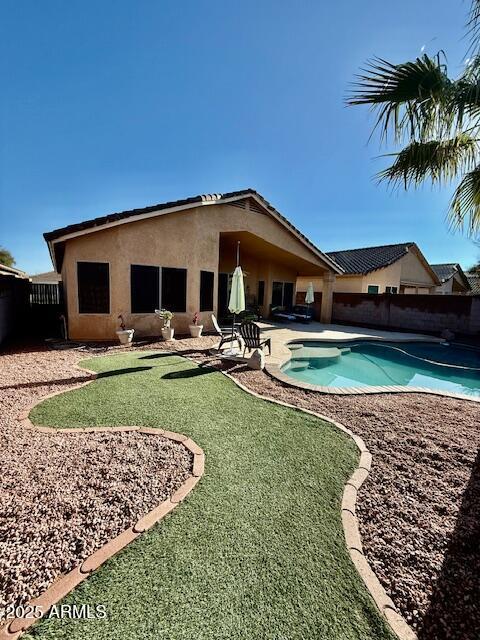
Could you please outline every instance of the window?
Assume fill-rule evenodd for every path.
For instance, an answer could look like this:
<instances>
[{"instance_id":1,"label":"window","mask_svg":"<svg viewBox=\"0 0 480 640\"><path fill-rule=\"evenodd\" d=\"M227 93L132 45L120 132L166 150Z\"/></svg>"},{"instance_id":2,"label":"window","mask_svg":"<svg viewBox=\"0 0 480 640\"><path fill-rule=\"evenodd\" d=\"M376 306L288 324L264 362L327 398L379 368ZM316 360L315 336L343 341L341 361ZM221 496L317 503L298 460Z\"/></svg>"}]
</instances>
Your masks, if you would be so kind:
<instances>
[{"instance_id":1,"label":"window","mask_svg":"<svg viewBox=\"0 0 480 640\"><path fill-rule=\"evenodd\" d=\"M289 282L285 282L283 288L283 306L287 308L291 308L292 307L294 287L294 284Z\"/></svg>"},{"instance_id":2,"label":"window","mask_svg":"<svg viewBox=\"0 0 480 640\"><path fill-rule=\"evenodd\" d=\"M273 282L272 289L272 307L282 306L283 296L283 282Z\"/></svg>"},{"instance_id":3,"label":"window","mask_svg":"<svg viewBox=\"0 0 480 640\"><path fill-rule=\"evenodd\" d=\"M395 286L387 286L386 289L386 293L395 294L399 293L398 292L398 288Z\"/></svg>"},{"instance_id":4,"label":"window","mask_svg":"<svg viewBox=\"0 0 480 640\"><path fill-rule=\"evenodd\" d=\"M220 318L226 316L228 312L227 306L228 306L229 275L226 273L219 273L218 280L218 313Z\"/></svg>"},{"instance_id":5,"label":"window","mask_svg":"<svg viewBox=\"0 0 480 640\"><path fill-rule=\"evenodd\" d=\"M173 312L186 312L186 293L187 269L171 268L164 268L162 270L161 299L161 307Z\"/></svg>"},{"instance_id":6,"label":"window","mask_svg":"<svg viewBox=\"0 0 480 640\"><path fill-rule=\"evenodd\" d=\"M213 303L214 281L214 273L209 271L200 271L200 311L213 311Z\"/></svg>"},{"instance_id":7,"label":"window","mask_svg":"<svg viewBox=\"0 0 480 640\"><path fill-rule=\"evenodd\" d=\"M259 281L258 284L258 300L257 304L261 307L264 303L265 287L265 282L263 281Z\"/></svg>"},{"instance_id":8,"label":"window","mask_svg":"<svg viewBox=\"0 0 480 640\"><path fill-rule=\"evenodd\" d=\"M109 267L109 263L83 262L77 262L78 309L80 314L110 314L110 296Z\"/></svg>"},{"instance_id":9,"label":"window","mask_svg":"<svg viewBox=\"0 0 480 640\"><path fill-rule=\"evenodd\" d=\"M292 306L294 288L294 284L289 282L273 282L272 291L272 307L279 306L283 306L288 308Z\"/></svg>"},{"instance_id":10,"label":"window","mask_svg":"<svg viewBox=\"0 0 480 640\"><path fill-rule=\"evenodd\" d=\"M367 293L370 294L378 294L379 292L379 286L377 285L368 285Z\"/></svg>"},{"instance_id":11,"label":"window","mask_svg":"<svg viewBox=\"0 0 480 640\"><path fill-rule=\"evenodd\" d=\"M159 284L159 267L153 266L135 265L131 265L131 313L154 313L155 309L158 309L160 305L159 297L160 293Z\"/></svg>"}]
</instances>

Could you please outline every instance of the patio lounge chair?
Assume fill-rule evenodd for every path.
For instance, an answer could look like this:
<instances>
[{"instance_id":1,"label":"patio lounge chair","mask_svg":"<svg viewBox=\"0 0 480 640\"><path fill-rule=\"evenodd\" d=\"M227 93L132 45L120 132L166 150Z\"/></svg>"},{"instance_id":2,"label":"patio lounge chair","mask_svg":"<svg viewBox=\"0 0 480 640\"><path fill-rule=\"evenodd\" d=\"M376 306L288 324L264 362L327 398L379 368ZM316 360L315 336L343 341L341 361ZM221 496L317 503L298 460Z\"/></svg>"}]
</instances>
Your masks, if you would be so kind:
<instances>
[{"instance_id":1,"label":"patio lounge chair","mask_svg":"<svg viewBox=\"0 0 480 640\"><path fill-rule=\"evenodd\" d=\"M245 352L248 348L249 353L253 349L259 348L263 350L263 346L267 346L270 354L271 354L271 339L269 338L261 341L260 334L260 328L253 322L246 322L241 324L240 329L240 334L244 344L243 353L245 356Z\"/></svg>"},{"instance_id":2,"label":"patio lounge chair","mask_svg":"<svg viewBox=\"0 0 480 640\"><path fill-rule=\"evenodd\" d=\"M314 309L307 306L301 305L295 305L293 308L292 313L297 321L307 323L311 322L313 320L315 312Z\"/></svg>"},{"instance_id":3,"label":"patio lounge chair","mask_svg":"<svg viewBox=\"0 0 480 640\"><path fill-rule=\"evenodd\" d=\"M241 348L240 338L235 328L232 333L232 327L226 328L221 328L218 323L216 316L213 314L211 314L211 318L214 328L216 332L221 338L218 348L219 352L224 343L237 341L239 348Z\"/></svg>"},{"instance_id":4,"label":"patio lounge chair","mask_svg":"<svg viewBox=\"0 0 480 640\"><path fill-rule=\"evenodd\" d=\"M287 322L296 320L295 315L284 307L282 306L277 306L275 307L271 307L271 311L270 314L272 319L281 322Z\"/></svg>"}]
</instances>

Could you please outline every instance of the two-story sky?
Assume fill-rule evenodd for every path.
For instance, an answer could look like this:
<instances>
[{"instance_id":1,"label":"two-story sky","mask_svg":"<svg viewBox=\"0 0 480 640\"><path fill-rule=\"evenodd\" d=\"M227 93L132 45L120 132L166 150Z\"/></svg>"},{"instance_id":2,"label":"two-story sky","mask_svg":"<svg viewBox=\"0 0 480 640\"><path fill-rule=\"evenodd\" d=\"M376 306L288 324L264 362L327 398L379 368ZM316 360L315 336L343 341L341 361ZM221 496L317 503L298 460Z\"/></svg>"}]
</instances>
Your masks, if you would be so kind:
<instances>
[{"instance_id":1,"label":"two-story sky","mask_svg":"<svg viewBox=\"0 0 480 640\"><path fill-rule=\"evenodd\" d=\"M0 63L2 70L0 114L0 242L14 254L18 267L33 273L51 269L42 232L111 212L204 193L230 191L250 187L259 191L324 251L415 240L431 262L459 262L466 268L478 258L479 249L467 238L448 232L445 215L452 188L392 193L384 185L377 186L372 176L385 165L377 140L367 143L373 120L366 109L343 106L349 83L364 61L375 54L398 63L419 55L423 46L430 55L440 49L446 50L451 73L460 73L467 44L463 28L469 3L461 0L403 0L400 4L382 0L322 2L318 0L68 0L2 0L0 11Z\"/></svg>"}]
</instances>

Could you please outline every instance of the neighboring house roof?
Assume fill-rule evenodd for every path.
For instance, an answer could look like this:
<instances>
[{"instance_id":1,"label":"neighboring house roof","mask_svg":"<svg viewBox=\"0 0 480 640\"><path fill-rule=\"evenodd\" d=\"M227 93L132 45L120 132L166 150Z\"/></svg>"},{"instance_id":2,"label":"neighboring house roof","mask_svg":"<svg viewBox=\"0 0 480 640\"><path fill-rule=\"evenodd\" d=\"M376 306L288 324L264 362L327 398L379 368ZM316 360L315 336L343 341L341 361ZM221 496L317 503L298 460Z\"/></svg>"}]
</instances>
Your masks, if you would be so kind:
<instances>
[{"instance_id":1,"label":"neighboring house roof","mask_svg":"<svg viewBox=\"0 0 480 640\"><path fill-rule=\"evenodd\" d=\"M325 262L337 273L342 273L342 268L326 254L321 251L303 234L279 212L260 194L251 188L222 194L206 194L179 200L162 203L142 208L113 213L105 216L74 224L48 232L44 233L44 237L48 244L54 266L58 267L57 262L61 262L61 251L57 257L53 244L86 233L90 233L107 227L129 222L133 218L144 218L194 207L200 205L210 205L230 203L248 198L252 198L265 209L284 226L288 228L300 241Z\"/></svg>"},{"instance_id":2,"label":"neighboring house roof","mask_svg":"<svg viewBox=\"0 0 480 640\"><path fill-rule=\"evenodd\" d=\"M410 251L414 251L425 268L430 274L434 283L439 284L438 279L415 242L402 243L330 252L326 253L344 270L345 274L356 275L366 275L374 271L387 267L396 262L403 257Z\"/></svg>"},{"instance_id":3,"label":"neighboring house roof","mask_svg":"<svg viewBox=\"0 0 480 640\"><path fill-rule=\"evenodd\" d=\"M24 279L28 279L29 277L26 273L26 272L20 270L13 267L9 267L0 263L0 275L12 276L18 278Z\"/></svg>"},{"instance_id":4,"label":"neighboring house roof","mask_svg":"<svg viewBox=\"0 0 480 640\"><path fill-rule=\"evenodd\" d=\"M457 265L454 263L443 263L441 264L431 264L432 269L433 269L442 283L451 278L455 274Z\"/></svg>"},{"instance_id":5,"label":"neighboring house roof","mask_svg":"<svg viewBox=\"0 0 480 640\"><path fill-rule=\"evenodd\" d=\"M31 276L32 283L47 284L55 284L62 281L62 275L54 271L51 271L43 273L37 274Z\"/></svg>"},{"instance_id":6,"label":"neighboring house roof","mask_svg":"<svg viewBox=\"0 0 480 640\"><path fill-rule=\"evenodd\" d=\"M408 251L409 247L414 246L413 242L380 246L328 252L328 255L336 261L343 269L348 274L365 275L371 272L391 265L405 255Z\"/></svg>"},{"instance_id":7,"label":"neighboring house roof","mask_svg":"<svg viewBox=\"0 0 480 640\"><path fill-rule=\"evenodd\" d=\"M441 282L444 283L455 275L458 275L467 290L471 289L470 288L469 282L466 276L461 267L458 263L443 263L441 264L432 264L431 266L434 271Z\"/></svg>"},{"instance_id":8,"label":"neighboring house roof","mask_svg":"<svg viewBox=\"0 0 480 640\"><path fill-rule=\"evenodd\" d=\"M466 276L469 283L472 295L480 295L480 274L468 273L466 273Z\"/></svg>"}]
</instances>

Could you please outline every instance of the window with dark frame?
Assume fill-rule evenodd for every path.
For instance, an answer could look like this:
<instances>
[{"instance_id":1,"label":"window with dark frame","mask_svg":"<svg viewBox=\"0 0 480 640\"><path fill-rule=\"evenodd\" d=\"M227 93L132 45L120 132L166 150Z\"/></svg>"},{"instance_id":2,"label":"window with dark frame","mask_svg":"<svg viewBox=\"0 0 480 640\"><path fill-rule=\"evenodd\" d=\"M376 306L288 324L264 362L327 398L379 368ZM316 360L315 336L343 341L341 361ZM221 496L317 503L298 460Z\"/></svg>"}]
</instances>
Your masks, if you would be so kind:
<instances>
[{"instance_id":1,"label":"window with dark frame","mask_svg":"<svg viewBox=\"0 0 480 640\"><path fill-rule=\"evenodd\" d=\"M379 286L377 285L368 285L367 293L370 294L378 294L379 292Z\"/></svg>"},{"instance_id":2,"label":"window with dark frame","mask_svg":"<svg viewBox=\"0 0 480 640\"><path fill-rule=\"evenodd\" d=\"M162 270L161 295L161 302L162 308L174 312L182 313L186 311L187 270L180 268L168 268L164 267Z\"/></svg>"},{"instance_id":3,"label":"window with dark frame","mask_svg":"<svg viewBox=\"0 0 480 640\"><path fill-rule=\"evenodd\" d=\"M386 289L386 293L395 294L399 293L398 292L398 288L395 286L387 286Z\"/></svg>"},{"instance_id":4,"label":"window with dark frame","mask_svg":"<svg viewBox=\"0 0 480 640\"><path fill-rule=\"evenodd\" d=\"M78 305L80 314L110 314L110 294L109 263L85 262L77 262Z\"/></svg>"},{"instance_id":5,"label":"window with dark frame","mask_svg":"<svg viewBox=\"0 0 480 640\"><path fill-rule=\"evenodd\" d=\"M258 299L257 303L260 307L264 304L265 286L265 282L263 281L258 281Z\"/></svg>"},{"instance_id":6,"label":"window with dark frame","mask_svg":"<svg viewBox=\"0 0 480 640\"><path fill-rule=\"evenodd\" d=\"M283 296L283 283L274 281L272 285L272 307L282 306Z\"/></svg>"},{"instance_id":7,"label":"window with dark frame","mask_svg":"<svg viewBox=\"0 0 480 640\"><path fill-rule=\"evenodd\" d=\"M160 268L155 266L137 265L131 265L131 313L154 313L155 309L158 309L160 305Z\"/></svg>"},{"instance_id":8,"label":"window with dark frame","mask_svg":"<svg viewBox=\"0 0 480 640\"><path fill-rule=\"evenodd\" d=\"M213 311L214 277L214 272L206 271L201 270L200 275L200 305L199 309L202 313L202 311Z\"/></svg>"},{"instance_id":9,"label":"window with dark frame","mask_svg":"<svg viewBox=\"0 0 480 640\"><path fill-rule=\"evenodd\" d=\"M293 299L294 288L294 284L289 282L285 282L283 286L283 300L282 305L288 309L292 307Z\"/></svg>"}]
</instances>

